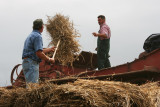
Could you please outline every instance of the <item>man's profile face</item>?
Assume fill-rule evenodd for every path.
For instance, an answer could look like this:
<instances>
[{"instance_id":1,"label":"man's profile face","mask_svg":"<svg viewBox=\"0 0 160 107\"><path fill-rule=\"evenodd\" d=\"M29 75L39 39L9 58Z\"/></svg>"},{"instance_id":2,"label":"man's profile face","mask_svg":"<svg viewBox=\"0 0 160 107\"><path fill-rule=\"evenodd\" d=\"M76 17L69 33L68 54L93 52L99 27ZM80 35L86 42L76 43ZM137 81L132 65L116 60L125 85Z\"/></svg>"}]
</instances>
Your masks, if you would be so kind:
<instances>
[{"instance_id":1,"label":"man's profile face","mask_svg":"<svg viewBox=\"0 0 160 107\"><path fill-rule=\"evenodd\" d=\"M104 19L100 18L98 18L98 22L100 26L101 25L106 21Z\"/></svg>"}]
</instances>

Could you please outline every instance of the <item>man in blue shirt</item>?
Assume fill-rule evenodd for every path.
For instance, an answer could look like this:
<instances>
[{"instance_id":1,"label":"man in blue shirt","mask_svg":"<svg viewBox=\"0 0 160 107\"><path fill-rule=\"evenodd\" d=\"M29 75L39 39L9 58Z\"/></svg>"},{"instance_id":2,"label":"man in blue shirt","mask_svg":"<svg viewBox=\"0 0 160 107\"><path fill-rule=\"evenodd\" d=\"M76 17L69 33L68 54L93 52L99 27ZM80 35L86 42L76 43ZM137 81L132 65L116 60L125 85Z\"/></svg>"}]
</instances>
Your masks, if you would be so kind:
<instances>
[{"instance_id":1,"label":"man in blue shirt","mask_svg":"<svg viewBox=\"0 0 160 107\"><path fill-rule=\"evenodd\" d=\"M30 35L26 38L24 45L22 57L23 61L22 63L23 71L25 77L26 83L38 83L39 81L39 63L41 62L41 58L42 59L50 63L54 63L54 59L50 58L44 54L52 51L54 51L55 47L54 47L43 49L43 44L41 32L42 34L43 30L44 27L42 19L36 19L33 23L33 30Z\"/></svg>"}]
</instances>

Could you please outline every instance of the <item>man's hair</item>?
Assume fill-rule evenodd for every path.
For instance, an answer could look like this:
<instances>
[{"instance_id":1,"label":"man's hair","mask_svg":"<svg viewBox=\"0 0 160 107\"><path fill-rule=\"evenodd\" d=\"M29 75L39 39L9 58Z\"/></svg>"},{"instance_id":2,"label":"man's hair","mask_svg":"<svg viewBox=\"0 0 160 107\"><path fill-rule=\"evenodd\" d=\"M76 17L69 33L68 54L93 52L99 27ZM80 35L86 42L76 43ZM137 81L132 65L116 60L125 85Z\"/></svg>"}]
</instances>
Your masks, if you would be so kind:
<instances>
[{"instance_id":1,"label":"man's hair","mask_svg":"<svg viewBox=\"0 0 160 107\"><path fill-rule=\"evenodd\" d=\"M105 19L105 16L103 15L99 15L97 18Z\"/></svg>"},{"instance_id":2,"label":"man's hair","mask_svg":"<svg viewBox=\"0 0 160 107\"><path fill-rule=\"evenodd\" d=\"M43 20L41 19L37 19L33 21L33 30L40 30L42 28L43 24Z\"/></svg>"}]
</instances>

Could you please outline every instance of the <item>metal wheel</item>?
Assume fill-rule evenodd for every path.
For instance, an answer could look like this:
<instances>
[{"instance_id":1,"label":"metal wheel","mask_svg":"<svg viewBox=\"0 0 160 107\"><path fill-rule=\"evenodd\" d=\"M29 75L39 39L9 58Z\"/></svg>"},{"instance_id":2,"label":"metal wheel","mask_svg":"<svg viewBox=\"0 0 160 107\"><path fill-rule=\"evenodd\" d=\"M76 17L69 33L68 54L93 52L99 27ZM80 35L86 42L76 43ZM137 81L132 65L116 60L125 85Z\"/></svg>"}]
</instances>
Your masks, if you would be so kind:
<instances>
[{"instance_id":1,"label":"metal wheel","mask_svg":"<svg viewBox=\"0 0 160 107\"><path fill-rule=\"evenodd\" d=\"M18 67L23 64L17 64L12 70L10 80L12 85L14 85L14 84L16 80L14 77L15 72L16 73L16 77L18 77L20 73L18 73ZM21 71L22 73L22 70Z\"/></svg>"}]
</instances>

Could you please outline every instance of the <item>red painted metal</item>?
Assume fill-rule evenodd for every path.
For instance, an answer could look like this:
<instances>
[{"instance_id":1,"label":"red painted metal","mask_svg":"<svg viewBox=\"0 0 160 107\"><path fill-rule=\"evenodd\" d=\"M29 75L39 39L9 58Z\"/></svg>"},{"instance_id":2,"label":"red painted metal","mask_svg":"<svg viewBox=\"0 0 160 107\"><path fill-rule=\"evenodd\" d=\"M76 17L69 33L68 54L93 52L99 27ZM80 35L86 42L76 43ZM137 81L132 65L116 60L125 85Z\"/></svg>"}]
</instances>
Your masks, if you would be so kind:
<instances>
[{"instance_id":1,"label":"red painted metal","mask_svg":"<svg viewBox=\"0 0 160 107\"><path fill-rule=\"evenodd\" d=\"M54 62L56 63L52 65L48 63L43 60L42 61L40 64L39 71L39 75L40 81L43 81L52 79L56 79L65 77L70 76L74 76L82 72L86 71L90 71L96 68L97 66L96 60L97 60L96 54L89 52L82 51L79 56L77 60L73 62L73 67L71 66L65 66L61 65L58 61ZM11 73L11 81L12 85L17 86L24 86L25 84L25 79L23 74L23 70L22 69L19 75L18 74L16 79L13 78L15 72L16 74L17 72L18 67L22 64L17 64L19 65L16 65L13 69Z\"/></svg>"},{"instance_id":2,"label":"red painted metal","mask_svg":"<svg viewBox=\"0 0 160 107\"><path fill-rule=\"evenodd\" d=\"M113 75L115 74L129 72L135 71L142 70L148 67L148 68L150 67L151 69L151 67L155 69L160 70L160 49L156 49L158 50L155 50L146 56L142 57L131 62L128 62L128 63L113 67L107 68L108 69L104 69L97 71L90 71L83 73L82 73L77 76L81 77L88 76L93 76L106 75L113 74Z\"/></svg>"},{"instance_id":3,"label":"red painted metal","mask_svg":"<svg viewBox=\"0 0 160 107\"><path fill-rule=\"evenodd\" d=\"M43 61L40 63L40 68L39 73L40 81L43 81L52 79L56 79L65 77L70 76L82 77L86 77L91 76L91 77L95 76L112 75L120 74L124 74L128 72L137 71L142 70L146 68L153 68L157 70L160 70L160 49L158 49L143 57L142 58L136 59L132 62L128 62L128 63L117 66L104 69L97 71L95 69L97 66L97 58L96 54L91 53L82 51L82 52L79 57L79 60L77 60L73 63L73 67L69 66L62 66L59 62L55 62L55 64L53 65L48 64L47 62ZM22 86L25 82L25 81L22 70L21 72L15 80L13 83L13 75L18 66L18 65L12 70L11 77L11 81L12 85L18 86ZM155 76L156 80L160 80L160 77L156 77ZM141 76L140 78L138 78L140 81ZM136 76L135 79L136 80L137 80ZM132 73L131 75L133 75Z\"/></svg>"}]
</instances>

